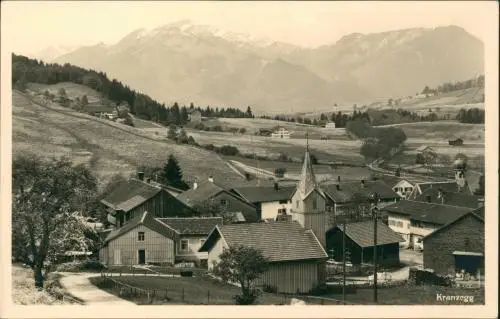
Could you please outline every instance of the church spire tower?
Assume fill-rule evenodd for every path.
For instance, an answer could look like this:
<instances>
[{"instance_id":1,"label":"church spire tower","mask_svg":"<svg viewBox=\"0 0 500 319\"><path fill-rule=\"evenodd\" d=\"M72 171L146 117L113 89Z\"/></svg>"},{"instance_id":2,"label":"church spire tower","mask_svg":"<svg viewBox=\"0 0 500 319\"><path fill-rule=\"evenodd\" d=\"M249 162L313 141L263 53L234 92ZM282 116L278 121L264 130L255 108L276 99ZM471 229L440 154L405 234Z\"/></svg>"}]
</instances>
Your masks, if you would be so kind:
<instances>
[{"instance_id":1,"label":"church spire tower","mask_svg":"<svg viewBox=\"0 0 500 319\"><path fill-rule=\"evenodd\" d=\"M299 182L292 196L292 219L298 221L303 227L312 231L318 239L321 244L325 247L326 219L326 200L325 195L317 183L310 156L308 136L306 133L306 149Z\"/></svg>"}]
</instances>

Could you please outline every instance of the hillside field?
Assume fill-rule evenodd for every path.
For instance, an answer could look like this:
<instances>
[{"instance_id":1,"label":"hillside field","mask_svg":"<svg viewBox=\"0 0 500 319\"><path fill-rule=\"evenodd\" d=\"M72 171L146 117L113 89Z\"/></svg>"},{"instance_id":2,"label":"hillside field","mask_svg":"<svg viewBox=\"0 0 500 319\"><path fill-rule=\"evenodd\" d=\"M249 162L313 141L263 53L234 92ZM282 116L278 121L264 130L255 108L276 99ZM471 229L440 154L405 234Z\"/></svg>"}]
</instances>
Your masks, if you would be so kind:
<instances>
[{"instance_id":1,"label":"hillside field","mask_svg":"<svg viewBox=\"0 0 500 319\"><path fill-rule=\"evenodd\" d=\"M13 156L24 154L28 152L39 154L45 157L56 157L65 156L69 157L76 163L87 163L99 178L100 185L106 183L113 175L118 173L128 176L135 173L138 165L163 166L169 154L174 154L180 162L186 180L191 181L195 178L206 180L209 175L213 175L221 181L232 183L244 183L243 178L227 167L226 163L216 154L197 148L175 144L169 141L138 135L135 129L119 124L94 118L68 109L58 108L54 110L45 108L30 101L28 97L15 91L13 95ZM68 113L61 113L56 110L63 110Z\"/></svg>"}]
</instances>

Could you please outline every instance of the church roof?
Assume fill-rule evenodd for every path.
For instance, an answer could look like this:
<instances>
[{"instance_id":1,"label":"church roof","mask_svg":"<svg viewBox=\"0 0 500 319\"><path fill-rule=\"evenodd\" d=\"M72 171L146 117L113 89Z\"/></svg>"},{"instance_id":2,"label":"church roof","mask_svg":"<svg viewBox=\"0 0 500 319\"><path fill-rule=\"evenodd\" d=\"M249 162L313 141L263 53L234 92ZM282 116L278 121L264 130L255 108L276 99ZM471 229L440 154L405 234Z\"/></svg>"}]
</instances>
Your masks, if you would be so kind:
<instances>
[{"instance_id":1,"label":"church roof","mask_svg":"<svg viewBox=\"0 0 500 319\"><path fill-rule=\"evenodd\" d=\"M319 187L314 174L309 152L308 147L307 147L302 168L301 175L299 182L297 186L297 191L299 191L301 195L302 199L308 198L309 194L316 190L324 197L324 193Z\"/></svg>"}]
</instances>

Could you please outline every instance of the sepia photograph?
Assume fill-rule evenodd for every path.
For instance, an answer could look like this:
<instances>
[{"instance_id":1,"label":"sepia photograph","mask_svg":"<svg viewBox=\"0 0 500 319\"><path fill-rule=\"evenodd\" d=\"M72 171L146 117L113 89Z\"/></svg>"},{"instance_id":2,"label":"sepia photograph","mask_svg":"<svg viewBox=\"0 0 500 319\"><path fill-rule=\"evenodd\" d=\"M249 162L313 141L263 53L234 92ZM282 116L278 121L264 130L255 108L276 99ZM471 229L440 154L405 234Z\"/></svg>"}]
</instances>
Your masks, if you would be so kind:
<instances>
[{"instance_id":1,"label":"sepia photograph","mask_svg":"<svg viewBox=\"0 0 500 319\"><path fill-rule=\"evenodd\" d=\"M497 317L498 271L498 2L444 2L170 1L2 1L2 283L5 317L108 317L267 317L302 317L395 316L430 316L407 306L439 306L432 316ZM118 310L93 311L116 305Z\"/></svg>"}]
</instances>

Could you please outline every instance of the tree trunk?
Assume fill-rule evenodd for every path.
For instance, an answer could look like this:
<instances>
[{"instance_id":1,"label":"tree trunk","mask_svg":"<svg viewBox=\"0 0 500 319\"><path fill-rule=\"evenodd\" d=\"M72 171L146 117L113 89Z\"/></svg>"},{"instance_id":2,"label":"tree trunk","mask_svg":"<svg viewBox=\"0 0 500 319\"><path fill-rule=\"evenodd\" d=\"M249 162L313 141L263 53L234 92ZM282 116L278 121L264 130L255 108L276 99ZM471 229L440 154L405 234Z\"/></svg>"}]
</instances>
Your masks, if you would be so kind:
<instances>
[{"instance_id":1,"label":"tree trunk","mask_svg":"<svg viewBox=\"0 0 500 319\"><path fill-rule=\"evenodd\" d=\"M34 269L35 287L40 289L43 288L44 278L42 272L42 267L37 265L35 265Z\"/></svg>"}]
</instances>

